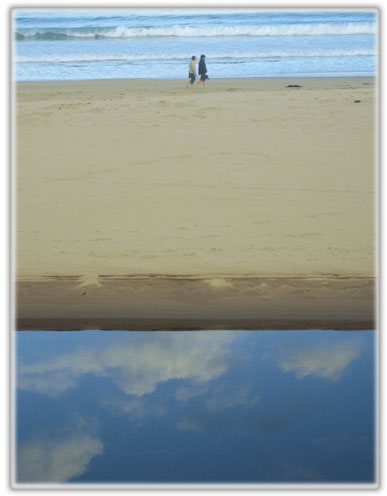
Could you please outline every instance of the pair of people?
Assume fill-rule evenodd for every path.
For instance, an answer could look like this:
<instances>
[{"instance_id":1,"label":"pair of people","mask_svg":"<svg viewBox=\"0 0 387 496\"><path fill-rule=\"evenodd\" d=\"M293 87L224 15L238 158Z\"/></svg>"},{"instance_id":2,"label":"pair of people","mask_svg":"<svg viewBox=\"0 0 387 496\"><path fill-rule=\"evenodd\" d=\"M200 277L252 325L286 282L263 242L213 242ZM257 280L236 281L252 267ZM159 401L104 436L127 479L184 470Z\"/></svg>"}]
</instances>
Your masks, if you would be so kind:
<instances>
[{"instance_id":1,"label":"pair of people","mask_svg":"<svg viewBox=\"0 0 387 496\"><path fill-rule=\"evenodd\" d=\"M190 84L191 87L197 86L201 81L204 89L206 80L209 78L207 74L207 70L205 61L206 55L201 55L199 63L198 71L200 77L195 84L197 78L196 65L197 56L192 56L189 65L189 74L188 76L189 80L186 85L187 88Z\"/></svg>"}]
</instances>

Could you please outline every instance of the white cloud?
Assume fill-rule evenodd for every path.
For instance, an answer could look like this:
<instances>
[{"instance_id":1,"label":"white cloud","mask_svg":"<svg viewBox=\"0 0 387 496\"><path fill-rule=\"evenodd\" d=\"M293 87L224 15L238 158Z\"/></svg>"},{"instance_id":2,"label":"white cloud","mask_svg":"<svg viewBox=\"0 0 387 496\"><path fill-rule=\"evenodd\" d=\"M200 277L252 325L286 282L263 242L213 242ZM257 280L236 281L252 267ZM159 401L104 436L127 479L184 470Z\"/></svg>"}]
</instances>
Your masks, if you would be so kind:
<instances>
[{"instance_id":1,"label":"white cloud","mask_svg":"<svg viewBox=\"0 0 387 496\"><path fill-rule=\"evenodd\" d=\"M236 390L230 390L223 386L220 388L216 388L211 395L205 402L208 411L213 412L221 411L230 408L240 405L253 405L259 400L259 396L246 385L243 385Z\"/></svg>"},{"instance_id":2,"label":"white cloud","mask_svg":"<svg viewBox=\"0 0 387 496\"><path fill-rule=\"evenodd\" d=\"M231 363L229 352L229 345L233 339L233 333L227 332L207 333L171 332L136 335L124 335L111 341L111 344L104 348L98 347L83 349L57 356L48 360L44 359L30 364L18 363L18 388L55 396L77 385L84 374L93 374L97 376L109 377L121 391L128 395L141 396L153 392L158 384L173 379L190 379L199 384L212 380L227 371Z\"/></svg>"},{"instance_id":3,"label":"white cloud","mask_svg":"<svg viewBox=\"0 0 387 496\"><path fill-rule=\"evenodd\" d=\"M17 477L19 483L34 483L38 482L45 483L55 483L67 481L73 477L78 476L84 473L92 457L102 454L103 450L103 445L101 441L85 434L79 434L66 439L54 440L49 440L41 439L33 441L29 441L19 447L17 459Z\"/></svg>"},{"instance_id":4,"label":"white cloud","mask_svg":"<svg viewBox=\"0 0 387 496\"><path fill-rule=\"evenodd\" d=\"M174 397L179 401L186 401L196 396L203 395L207 393L208 389L208 384L194 384L196 385L179 387L175 392Z\"/></svg>"},{"instance_id":5,"label":"white cloud","mask_svg":"<svg viewBox=\"0 0 387 496\"><path fill-rule=\"evenodd\" d=\"M227 417L222 418L222 414L213 416L214 413L218 414L230 408L241 406L248 406L253 405L259 401L259 397L251 387L244 385L237 389L230 389L228 385L222 384L211 388L209 393L200 404L204 407L194 413L191 412L177 423L177 427L179 430L199 432L204 430L215 423L224 422ZM235 418L233 412L225 414L226 416L230 414Z\"/></svg>"},{"instance_id":6,"label":"white cloud","mask_svg":"<svg viewBox=\"0 0 387 496\"><path fill-rule=\"evenodd\" d=\"M281 350L280 358L277 361L280 368L286 372L294 372L297 378L301 379L307 376L312 376L332 380L339 380L347 366L360 354L362 341L360 340L345 340L333 344L329 343L320 343L317 345L300 349L293 349Z\"/></svg>"},{"instance_id":7,"label":"white cloud","mask_svg":"<svg viewBox=\"0 0 387 496\"><path fill-rule=\"evenodd\" d=\"M179 430L188 431L199 432L203 430L203 426L198 422L193 419L191 419L185 418L178 422L177 427Z\"/></svg>"},{"instance_id":8,"label":"white cloud","mask_svg":"<svg viewBox=\"0 0 387 496\"><path fill-rule=\"evenodd\" d=\"M129 416L130 418L138 420L150 416L160 417L166 414L167 412L166 408L159 402L152 400L148 401L146 396L141 397L133 396L116 399L103 399L101 402L111 413L120 415L125 414Z\"/></svg>"},{"instance_id":9,"label":"white cloud","mask_svg":"<svg viewBox=\"0 0 387 496\"><path fill-rule=\"evenodd\" d=\"M52 397L56 397L65 391L77 385L78 381L76 376L71 371L61 370L50 370L47 374L43 374L37 369L36 371L30 370L30 372L25 372L19 371L18 376L18 386L20 389L32 391L48 395Z\"/></svg>"}]
</instances>

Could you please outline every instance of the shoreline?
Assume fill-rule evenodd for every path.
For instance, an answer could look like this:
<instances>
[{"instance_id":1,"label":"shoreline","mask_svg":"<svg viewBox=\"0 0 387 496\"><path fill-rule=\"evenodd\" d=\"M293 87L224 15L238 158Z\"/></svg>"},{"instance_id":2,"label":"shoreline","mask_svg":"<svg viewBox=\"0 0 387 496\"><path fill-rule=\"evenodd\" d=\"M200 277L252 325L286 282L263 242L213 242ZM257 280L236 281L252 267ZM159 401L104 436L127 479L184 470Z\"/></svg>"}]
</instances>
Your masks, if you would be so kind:
<instances>
[{"instance_id":1,"label":"shoreline","mask_svg":"<svg viewBox=\"0 0 387 496\"><path fill-rule=\"evenodd\" d=\"M120 79L15 83L16 167L15 179L16 223L16 270L17 328L53 325L69 328L91 324L101 328L132 325L153 329L156 321L172 329L208 326L238 328L296 325L299 329L317 325L330 328L372 328L375 320L375 126L376 77L362 77L210 79L207 88L185 89L185 79L161 80ZM294 82L300 87L287 87Z\"/></svg>"},{"instance_id":2,"label":"shoreline","mask_svg":"<svg viewBox=\"0 0 387 496\"><path fill-rule=\"evenodd\" d=\"M306 75L308 74L300 75L288 75L265 75L249 76L211 77L209 81L229 80L272 79L321 79L330 78L335 79L358 78L368 78L376 80L378 79L378 74L326 74ZM187 79L181 76L172 78L170 77L129 78L105 78L83 79L34 80L14 80L13 84L36 83L63 83L67 82L72 83L83 81L89 82L96 81L152 81L158 80L163 81L174 81L179 80L184 81Z\"/></svg>"},{"instance_id":3,"label":"shoreline","mask_svg":"<svg viewBox=\"0 0 387 496\"><path fill-rule=\"evenodd\" d=\"M239 82L264 81L281 82L285 79L301 81L300 80L321 82L326 81L345 81L368 80L373 82L376 87L380 77L377 75L335 75L325 76L311 75L299 76L295 75L273 76L251 76L229 77L211 77L208 81L208 88L212 81L219 83L224 82L229 83L235 81ZM188 78L184 77L168 78L158 78L107 78L85 79L53 80L37 80L13 81L13 87L33 85L51 85L49 84L57 85L68 84L72 85L81 84L106 83L104 84L126 83L128 84L145 83L165 85L165 83L172 82L174 83L179 82L184 85Z\"/></svg>"}]
</instances>

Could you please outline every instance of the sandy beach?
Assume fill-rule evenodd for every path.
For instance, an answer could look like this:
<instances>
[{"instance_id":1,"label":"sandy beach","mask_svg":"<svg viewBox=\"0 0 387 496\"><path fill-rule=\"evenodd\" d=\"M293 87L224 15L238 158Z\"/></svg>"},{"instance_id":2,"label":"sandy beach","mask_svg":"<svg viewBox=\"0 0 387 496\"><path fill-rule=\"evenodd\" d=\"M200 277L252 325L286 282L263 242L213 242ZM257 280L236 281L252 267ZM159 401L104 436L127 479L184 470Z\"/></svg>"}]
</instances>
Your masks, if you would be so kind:
<instances>
[{"instance_id":1,"label":"sandy beach","mask_svg":"<svg viewBox=\"0 0 387 496\"><path fill-rule=\"evenodd\" d=\"M15 84L15 214L17 329L209 329L284 329L291 328L368 329L374 327L376 154L375 79L365 78L310 78L210 79L207 89L185 89L185 80L110 80L21 83Z\"/></svg>"}]
</instances>

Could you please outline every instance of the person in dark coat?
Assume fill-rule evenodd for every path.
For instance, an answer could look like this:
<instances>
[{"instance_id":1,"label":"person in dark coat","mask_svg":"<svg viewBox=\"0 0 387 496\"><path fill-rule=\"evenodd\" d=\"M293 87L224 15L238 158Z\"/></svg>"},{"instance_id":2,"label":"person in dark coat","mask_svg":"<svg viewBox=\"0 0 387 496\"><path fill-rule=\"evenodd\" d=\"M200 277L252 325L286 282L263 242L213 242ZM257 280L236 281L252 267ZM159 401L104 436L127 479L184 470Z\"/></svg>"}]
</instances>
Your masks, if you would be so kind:
<instances>
[{"instance_id":1,"label":"person in dark coat","mask_svg":"<svg viewBox=\"0 0 387 496\"><path fill-rule=\"evenodd\" d=\"M198 72L200 77L200 80L203 84L203 88L205 87L205 83L207 79L209 79L208 75L207 74L207 70L205 60L206 55L201 55L200 59L199 64Z\"/></svg>"}]
</instances>

